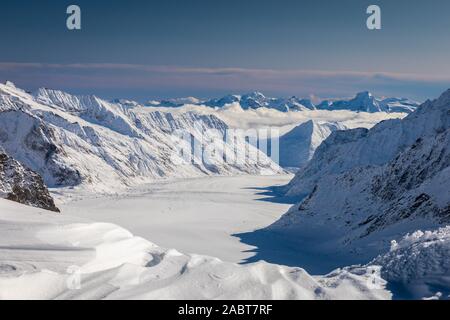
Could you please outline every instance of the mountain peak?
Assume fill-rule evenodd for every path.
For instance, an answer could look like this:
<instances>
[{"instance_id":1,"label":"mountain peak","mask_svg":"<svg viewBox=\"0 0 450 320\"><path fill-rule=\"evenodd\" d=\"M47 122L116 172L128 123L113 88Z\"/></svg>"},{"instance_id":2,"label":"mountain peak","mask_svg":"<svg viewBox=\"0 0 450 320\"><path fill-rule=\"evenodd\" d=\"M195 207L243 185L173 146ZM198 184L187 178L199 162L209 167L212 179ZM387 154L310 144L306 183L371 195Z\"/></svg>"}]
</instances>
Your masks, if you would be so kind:
<instances>
[{"instance_id":1,"label":"mountain peak","mask_svg":"<svg viewBox=\"0 0 450 320\"><path fill-rule=\"evenodd\" d=\"M356 99L369 99L373 98L372 92L371 94L369 91L363 91L358 93L357 94L355 98Z\"/></svg>"},{"instance_id":2,"label":"mountain peak","mask_svg":"<svg viewBox=\"0 0 450 320\"><path fill-rule=\"evenodd\" d=\"M450 104L450 89L449 89L446 91L438 98L437 103L440 105L445 105Z\"/></svg>"},{"instance_id":3,"label":"mountain peak","mask_svg":"<svg viewBox=\"0 0 450 320\"><path fill-rule=\"evenodd\" d=\"M356 94L359 95L372 96L372 93L368 91L362 91Z\"/></svg>"},{"instance_id":4,"label":"mountain peak","mask_svg":"<svg viewBox=\"0 0 450 320\"><path fill-rule=\"evenodd\" d=\"M263 93L262 93L258 91L253 91L255 92L248 93L242 96L242 98L247 99L251 98L252 99L264 99L266 98Z\"/></svg>"},{"instance_id":5,"label":"mountain peak","mask_svg":"<svg viewBox=\"0 0 450 320\"><path fill-rule=\"evenodd\" d=\"M8 80L4 83L5 85L6 86L12 88L16 88L16 85L12 82Z\"/></svg>"}]
</instances>

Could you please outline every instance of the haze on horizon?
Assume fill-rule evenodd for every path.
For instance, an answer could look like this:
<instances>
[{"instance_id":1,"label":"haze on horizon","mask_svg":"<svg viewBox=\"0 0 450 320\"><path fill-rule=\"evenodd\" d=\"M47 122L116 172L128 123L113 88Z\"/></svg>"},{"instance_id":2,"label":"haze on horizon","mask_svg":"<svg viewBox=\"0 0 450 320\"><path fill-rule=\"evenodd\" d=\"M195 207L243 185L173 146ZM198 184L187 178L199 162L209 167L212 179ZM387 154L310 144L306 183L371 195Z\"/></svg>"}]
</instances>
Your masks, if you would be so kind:
<instances>
[{"instance_id":1,"label":"haze on horizon","mask_svg":"<svg viewBox=\"0 0 450 320\"><path fill-rule=\"evenodd\" d=\"M94 93L108 98L120 97L141 100L188 96L207 98L232 93L243 93L256 90L272 96L313 96L323 98L352 96L358 91L368 90L379 96L403 96L419 100L435 97L450 86L450 64L448 60L450 49L450 2L443 0L429 2L417 0L378 1L354 0L331 1L327 0L248 0L244 2L235 0L149 1L140 0L97 2L82 0L73 1L29 0L18 0L2 4L0 12L0 25L3 31L0 55L0 81L10 80L29 90L44 87L58 88L74 93ZM70 31L65 28L66 9L69 4L78 4L82 10L82 31ZM366 28L366 7L377 3L382 9L382 30L372 32Z\"/></svg>"}]
</instances>

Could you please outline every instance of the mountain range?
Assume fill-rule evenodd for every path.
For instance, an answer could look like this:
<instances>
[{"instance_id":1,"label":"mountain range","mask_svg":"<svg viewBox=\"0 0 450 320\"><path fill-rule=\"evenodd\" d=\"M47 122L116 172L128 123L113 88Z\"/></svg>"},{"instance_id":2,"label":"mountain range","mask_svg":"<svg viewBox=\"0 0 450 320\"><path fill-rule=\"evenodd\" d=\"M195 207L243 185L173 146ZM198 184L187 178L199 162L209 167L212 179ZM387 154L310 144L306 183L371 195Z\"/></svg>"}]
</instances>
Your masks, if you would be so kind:
<instances>
[{"instance_id":1,"label":"mountain range","mask_svg":"<svg viewBox=\"0 0 450 320\"><path fill-rule=\"evenodd\" d=\"M230 145L227 141L223 141L215 146L225 154L246 149L244 161L233 163L210 157L207 161L195 153L193 161L184 161L179 152L179 145L187 142L174 139L174 133L178 130L183 130L190 136L191 142L195 141L203 147L216 138L210 131L224 133L228 128L227 124L215 116L190 112L175 114L142 108L105 101L95 96L76 96L58 90L40 89L32 95L10 83L0 85L0 145L8 155L42 176L48 187L68 187L83 186L106 192L115 192L119 189L164 178L175 177L192 177L208 175L254 174L276 174L284 171L264 154L243 140L239 140Z\"/></svg>"},{"instance_id":2,"label":"mountain range","mask_svg":"<svg viewBox=\"0 0 450 320\"><path fill-rule=\"evenodd\" d=\"M450 89L435 100L425 102L413 113L402 119L384 121L369 130L361 128L343 131L335 131L321 144L310 161L298 171L295 177L285 189L285 195L297 198L299 202L268 229L288 236L312 252L322 252L335 259L346 256L348 263L367 261L390 248L391 240L419 229L435 229L450 222Z\"/></svg>"},{"instance_id":3,"label":"mountain range","mask_svg":"<svg viewBox=\"0 0 450 320\"><path fill-rule=\"evenodd\" d=\"M267 97L260 92L254 92L242 95L229 95L219 98L207 100L202 100L191 97L187 98L158 101L151 101L146 104L147 106L172 107L179 107L187 104L196 105L205 105L214 108L222 108L227 105L235 103L239 104L243 110L252 109L266 108L278 110L282 112L313 110L346 110L358 112L383 112L392 113L396 112L403 113L412 113L420 104L407 98L376 98L368 91L358 93L355 97L347 100L325 100L316 105L310 99L300 98L293 96L289 98L277 98Z\"/></svg>"},{"instance_id":4,"label":"mountain range","mask_svg":"<svg viewBox=\"0 0 450 320\"><path fill-rule=\"evenodd\" d=\"M426 102L417 107L406 99L377 99L367 92L358 94L354 99L324 102L317 106L289 98L292 109L276 99L266 98L260 93L241 96L231 96L211 102L200 102L193 98L172 101L174 108L187 103L215 107L237 104L243 109L273 108L279 110L349 110L353 112L409 112L405 118L382 121L370 129L364 128L351 129L338 121L307 120L280 136L280 165L299 168L292 181L280 189L287 199L296 199L296 204L276 222L263 230L263 244L275 246L278 251L288 248L303 259L302 264L317 263L317 268L340 267L325 276L311 276L300 269L269 265L264 262L245 266L223 263L217 259L164 250L112 225L103 224L66 226L62 228L52 228L54 216L1 199L2 233L6 263L0 264L0 273L17 274L34 267L29 261L46 264L41 258L43 251L63 266L74 253L84 255L83 250L68 249L61 244L69 237L79 244L87 237L86 248L104 248L105 241L115 249L87 264L89 274L121 267L121 288L130 288L136 274L145 273L145 279L131 296L160 297L161 291L153 291L153 279L163 277L175 290L166 290L168 297L193 297L204 297L205 291L197 285L199 280L218 288L214 295L233 294L229 297L247 297L242 285L251 290L252 297L289 298L389 298L392 294L404 298L444 298L450 295L448 276L450 268L450 161L450 89L435 100ZM58 212L47 186L53 188L83 188L91 192L117 193L126 188L166 178L187 178L216 175L267 174L286 173L283 169L245 139L234 144L221 140L219 149L225 154L246 150L243 163L230 163L211 155L180 164L179 146L186 142L173 137L181 129L203 148L217 137L208 130L225 135L229 125L214 114L189 109L182 112L147 107L128 100L107 101L94 96L79 96L44 88L30 94L9 82L0 86L0 197L27 205ZM16 255L18 244L32 249L24 255ZM55 297L78 297L71 291L58 293ZM131 257L120 259L132 246ZM167 276L166 262L175 272ZM29 236L30 227L36 231L36 239ZM283 288L279 292L272 287L281 282ZM181 281L185 275L195 275L186 282ZM96 286L86 294L99 294ZM55 257L54 244L62 249ZM228 274L240 275L238 280L231 279ZM232 286L223 288L224 279ZM209 277L224 270L226 274ZM241 113L258 113L239 109ZM282 239L281 246L276 247L278 239ZM131 292L123 293L122 297L129 297ZM134 240L123 246L122 241ZM8 289L0 293L9 296ZM44 246L43 235L48 237ZM386 279L390 292L386 291Z\"/></svg>"}]
</instances>

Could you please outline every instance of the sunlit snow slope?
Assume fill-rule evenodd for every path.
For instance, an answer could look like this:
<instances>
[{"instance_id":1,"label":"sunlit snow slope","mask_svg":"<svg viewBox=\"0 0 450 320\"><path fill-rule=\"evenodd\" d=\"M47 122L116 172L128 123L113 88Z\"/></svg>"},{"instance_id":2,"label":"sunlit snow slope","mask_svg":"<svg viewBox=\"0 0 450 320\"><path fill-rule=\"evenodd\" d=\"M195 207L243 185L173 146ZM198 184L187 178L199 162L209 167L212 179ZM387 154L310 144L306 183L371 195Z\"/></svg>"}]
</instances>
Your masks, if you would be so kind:
<instances>
[{"instance_id":1,"label":"sunlit snow slope","mask_svg":"<svg viewBox=\"0 0 450 320\"><path fill-rule=\"evenodd\" d=\"M324 276L312 276L300 268L290 268L261 262L244 266L220 261L215 258L197 255L186 255L174 250L163 249L141 238L135 237L126 230L111 224L86 222L36 209L0 199L0 240L2 244L0 251L0 299L388 299L392 295L384 289L385 283L379 276L380 267L375 266L346 268Z\"/></svg>"},{"instance_id":2,"label":"sunlit snow slope","mask_svg":"<svg viewBox=\"0 0 450 320\"><path fill-rule=\"evenodd\" d=\"M269 229L289 235L293 239L304 244L312 252L325 252L337 259L351 256L350 262L363 262L388 249L391 239L397 239L409 232L413 232L418 229L432 229L449 224L450 218L450 89L438 99L424 103L419 109L402 120L391 120L382 122L370 130L360 129L333 132L317 150L312 160L298 172L287 188L287 194L302 200Z\"/></svg>"},{"instance_id":3,"label":"sunlit snow slope","mask_svg":"<svg viewBox=\"0 0 450 320\"><path fill-rule=\"evenodd\" d=\"M74 96L60 91L41 89L33 95L17 88L12 83L0 84L0 144L8 154L28 167L41 174L48 187L86 186L99 191L116 191L123 187L131 186L161 178L176 177L191 177L209 175L253 174L271 174L283 172L281 168L265 155L254 148L244 140L237 140L234 145L216 139L211 129L222 134L228 127L223 121L213 115L204 115L191 112L175 115L169 112L142 112L129 106L105 101L94 96ZM178 146L191 143L181 141L175 133L177 129L185 131L192 142L195 141L203 147L212 141L217 141L216 148L225 154L240 150L244 161L224 161L218 157L195 155L195 161L183 162Z\"/></svg>"}]
</instances>

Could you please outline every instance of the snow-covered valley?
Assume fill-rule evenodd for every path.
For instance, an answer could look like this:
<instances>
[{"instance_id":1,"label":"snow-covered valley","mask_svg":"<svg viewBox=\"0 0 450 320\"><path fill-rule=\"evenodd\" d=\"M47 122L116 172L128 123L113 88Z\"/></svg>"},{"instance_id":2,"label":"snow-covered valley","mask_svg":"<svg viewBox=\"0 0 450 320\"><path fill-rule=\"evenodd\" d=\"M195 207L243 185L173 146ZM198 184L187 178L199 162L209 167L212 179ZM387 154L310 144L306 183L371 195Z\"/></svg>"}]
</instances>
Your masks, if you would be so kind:
<instances>
[{"instance_id":1,"label":"snow-covered valley","mask_svg":"<svg viewBox=\"0 0 450 320\"><path fill-rule=\"evenodd\" d=\"M0 232L2 239L0 250L0 299L389 299L392 295L385 288L386 282L380 278L380 268L376 266L346 268L323 276L312 276L300 268L292 268L260 262L246 265L239 265L208 256L193 254L184 254L174 249L164 249L113 224L91 222L87 220L64 215L60 216L41 209L32 208L0 199Z\"/></svg>"},{"instance_id":2,"label":"snow-covered valley","mask_svg":"<svg viewBox=\"0 0 450 320\"><path fill-rule=\"evenodd\" d=\"M248 232L268 226L279 218L291 205L287 203L280 203L270 191L271 186L284 185L292 179L292 175L274 176L209 177L208 178L180 179L158 182L134 189L125 194L100 196L96 197L75 193L56 198L66 203L58 204L64 214L92 220L113 223L125 228L134 234L154 242L163 247L176 249L186 253L193 253L213 256L225 261L238 263L251 257L253 247L240 242L233 234Z\"/></svg>"}]
</instances>

